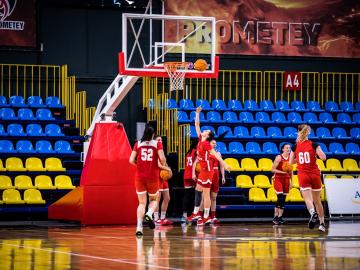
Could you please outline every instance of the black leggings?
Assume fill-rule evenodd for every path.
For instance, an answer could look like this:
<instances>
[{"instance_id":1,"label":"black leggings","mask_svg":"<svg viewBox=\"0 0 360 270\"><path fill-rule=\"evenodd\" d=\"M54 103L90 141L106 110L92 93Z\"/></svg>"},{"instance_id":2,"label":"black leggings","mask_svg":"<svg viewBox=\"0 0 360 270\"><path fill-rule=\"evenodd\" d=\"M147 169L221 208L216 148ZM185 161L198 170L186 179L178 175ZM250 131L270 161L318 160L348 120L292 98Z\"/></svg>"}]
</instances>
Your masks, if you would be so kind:
<instances>
[{"instance_id":1,"label":"black leggings","mask_svg":"<svg viewBox=\"0 0 360 270\"><path fill-rule=\"evenodd\" d=\"M194 204L194 193L195 189L193 188L185 188L184 190L183 207L183 212L187 212L187 214L191 214L193 210Z\"/></svg>"}]
</instances>

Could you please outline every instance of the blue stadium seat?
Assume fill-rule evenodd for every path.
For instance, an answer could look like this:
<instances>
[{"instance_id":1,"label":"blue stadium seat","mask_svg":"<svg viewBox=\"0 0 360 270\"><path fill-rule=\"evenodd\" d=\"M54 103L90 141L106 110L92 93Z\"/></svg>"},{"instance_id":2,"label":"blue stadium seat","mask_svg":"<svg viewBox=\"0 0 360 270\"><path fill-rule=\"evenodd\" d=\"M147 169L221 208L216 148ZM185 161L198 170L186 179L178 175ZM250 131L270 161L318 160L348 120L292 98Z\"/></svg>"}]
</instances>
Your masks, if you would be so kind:
<instances>
[{"instance_id":1,"label":"blue stadium seat","mask_svg":"<svg viewBox=\"0 0 360 270\"><path fill-rule=\"evenodd\" d=\"M226 105L224 101L225 100L218 99L216 99L212 101L212 107L214 110L221 111L225 111L229 110Z\"/></svg>"},{"instance_id":2,"label":"blue stadium seat","mask_svg":"<svg viewBox=\"0 0 360 270\"><path fill-rule=\"evenodd\" d=\"M256 138L268 138L268 137L265 132L263 128L262 127L258 127L256 126L251 128L251 136L255 137Z\"/></svg>"},{"instance_id":3,"label":"blue stadium seat","mask_svg":"<svg viewBox=\"0 0 360 270\"><path fill-rule=\"evenodd\" d=\"M10 106L7 102L7 101L6 97L2 96L0 96L0 105L1 109L3 107L9 107Z\"/></svg>"},{"instance_id":4,"label":"blue stadium seat","mask_svg":"<svg viewBox=\"0 0 360 270\"><path fill-rule=\"evenodd\" d=\"M270 118L267 112L257 112L255 118L256 116L256 121L258 121L260 123L273 123L272 119L271 121Z\"/></svg>"},{"instance_id":5,"label":"blue stadium seat","mask_svg":"<svg viewBox=\"0 0 360 270\"><path fill-rule=\"evenodd\" d=\"M202 112L200 112L200 121L201 123L205 123L208 122L205 117L205 114ZM194 122L195 121L195 117L196 113L197 112L193 111L190 114L190 118L189 116L190 122Z\"/></svg>"},{"instance_id":6,"label":"blue stadium seat","mask_svg":"<svg viewBox=\"0 0 360 270\"><path fill-rule=\"evenodd\" d=\"M313 112L324 112L323 108L322 110L320 104L316 101L307 101L307 109Z\"/></svg>"},{"instance_id":7,"label":"blue stadium seat","mask_svg":"<svg viewBox=\"0 0 360 270\"><path fill-rule=\"evenodd\" d=\"M64 136L64 135L61 130L60 126L56 124L47 124L45 127L45 134L48 136Z\"/></svg>"},{"instance_id":8,"label":"blue stadium seat","mask_svg":"<svg viewBox=\"0 0 360 270\"><path fill-rule=\"evenodd\" d=\"M235 138L235 137L232 132L232 129L230 127L226 126L219 126L217 131L217 135L220 136L222 134L226 133L225 137L223 138Z\"/></svg>"},{"instance_id":9,"label":"blue stadium seat","mask_svg":"<svg viewBox=\"0 0 360 270\"><path fill-rule=\"evenodd\" d=\"M300 114L296 112L290 112L288 115L288 121L295 124L301 124L305 122L301 119L301 118Z\"/></svg>"},{"instance_id":10,"label":"blue stadium seat","mask_svg":"<svg viewBox=\"0 0 360 270\"><path fill-rule=\"evenodd\" d=\"M335 112L342 112L341 108L340 110L338 104L335 102L331 101L327 101L326 103L325 101L325 109L326 111Z\"/></svg>"},{"instance_id":11,"label":"blue stadium seat","mask_svg":"<svg viewBox=\"0 0 360 270\"><path fill-rule=\"evenodd\" d=\"M285 127L284 132L284 136L288 138L296 139L297 137L297 132L296 128L292 127Z\"/></svg>"},{"instance_id":12,"label":"blue stadium seat","mask_svg":"<svg viewBox=\"0 0 360 270\"><path fill-rule=\"evenodd\" d=\"M16 143L16 150L20 153L34 153L37 151L35 151L31 142L27 140L21 140Z\"/></svg>"},{"instance_id":13,"label":"blue stadium seat","mask_svg":"<svg viewBox=\"0 0 360 270\"><path fill-rule=\"evenodd\" d=\"M194 110L197 108L195 108L193 103L192 100L188 99L181 99L179 103L179 109L182 110Z\"/></svg>"},{"instance_id":14,"label":"blue stadium seat","mask_svg":"<svg viewBox=\"0 0 360 270\"><path fill-rule=\"evenodd\" d=\"M147 103L148 103L149 108L154 108L154 100L152 99L148 99Z\"/></svg>"},{"instance_id":15,"label":"blue stadium seat","mask_svg":"<svg viewBox=\"0 0 360 270\"><path fill-rule=\"evenodd\" d=\"M228 103L228 108L233 111L244 111L244 109L240 101L238 100L229 100Z\"/></svg>"},{"instance_id":16,"label":"blue stadium seat","mask_svg":"<svg viewBox=\"0 0 360 270\"><path fill-rule=\"evenodd\" d=\"M271 142L265 142L263 145L263 152L267 154L271 154L275 155L280 153L279 152L277 148L277 145L275 143Z\"/></svg>"},{"instance_id":17,"label":"blue stadium seat","mask_svg":"<svg viewBox=\"0 0 360 270\"><path fill-rule=\"evenodd\" d=\"M226 144L223 142L217 142L216 146L216 150L222 154L228 154L228 152Z\"/></svg>"},{"instance_id":18,"label":"blue stadium seat","mask_svg":"<svg viewBox=\"0 0 360 270\"><path fill-rule=\"evenodd\" d=\"M244 154L246 153L242 144L243 143L237 142L230 142L229 147L229 153L232 154Z\"/></svg>"},{"instance_id":19,"label":"blue stadium seat","mask_svg":"<svg viewBox=\"0 0 360 270\"><path fill-rule=\"evenodd\" d=\"M203 132L205 130L210 130L215 134L216 134L215 129L213 126L202 126L201 128L201 132Z\"/></svg>"},{"instance_id":20,"label":"blue stadium seat","mask_svg":"<svg viewBox=\"0 0 360 270\"><path fill-rule=\"evenodd\" d=\"M353 155L359 155L360 153L359 145L355 143L347 143L346 146L346 152L347 152Z\"/></svg>"},{"instance_id":21,"label":"blue stadium seat","mask_svg":"<svg viewBox=\"0 0 360 270\"><path fill-rule=\"evenodd\" d=\"M45 136L47 135L43 133L42 127L38 124L28 124L26 128L26 132L28 136Z\"/></svg>"},{"instance_id":22,"label":"blue stadium seat","mask_svg":"<svg viewBox=\"0 0 360 270\"><path fill-rule=\"evenodd\" d=\"M277 110L274 106L272 102L273 101L267 100L264 100L260 101L260 109L262 109L262 110L270 112L277 111Z\"/></svg>"},{"instance_id":23,"label":"blue stadium seat","mask_svg":"<svg viewBox=\"0 0 360 270\"><path fill-rule=\"evenodd\" d=\"M256 142L250 142L246 143L246 152L248 152L250 154L263 154L263 151L261 150L260 145Z\"/></svg>"},{"instance_id":24,"label":"blue stadium seat","mask_svg":"<svg viewBox=\"0 0 360 270\"><path fill-rule=\"evenodd\" d=\"M21 96L11 96L9 100L9 102L10 106L15 107L27 107L27 104L26 106L25 101L23 97Z\"/></svg>"},{"instance_id":25,"label":"blue stadium seat","mask_svg":"<svg viewBox=\"0 0 360 270\"><path fill-rule=\"evenodd\" d=\"M337 127L333 129L332 133L333 137L340 139L351 139L351 137L347 136L347 134L345 130L346 129L344 129L340 127Z\"/></svg>"},{"instance_id":26,"label":"blue stadium seat","mask_svg":"<svg viewBox=\"0 0 360 270\"><path fill-rule=\"evenodd\" d=\"M358 111L354 109L352 102L344 101L340 103L340 109L344 111L345 112L354 112Z\"/></svg>"},{"instance_id":27,"label":"blue stadium seat","mask_svg":"<svg viewBox=\"0 0 360 270\"><path fill-rule=\"evenodd\" d=\"M178 111L178 122L181 123L190 123L190 121L186 112L184 111Z\"/></svg>"},{"instance_id":28,"label":"blue stadium seat","mask_svg":"<svg viewBox=\"0 0 360 270\"><path fill-rule=\"evenodd\" d=\"M330 155L333 153L329 151L327 147L324 143L318 143L322 150L326 155Z\"/></svg>"},{"instance_id":29,"label":"blue stadium seat","mask_svg":"<svg viewBox=\"0 0 360 270\"><path fill-rule=\"evenodd\" d=\"M177 107L177 103L175 99L168 99L167 103L168 109L176 109Z\"/></svg>"},{"instance_id":30,"label":"blue stadium seat","mask_svg":"<svg viewBox=\"0 0 360 270\"><path fill-rule=\"evenodd\" d=\"M351 119L349 115L346 113L339 113L337 116L337 120L339 123L346 124L354 124Z\"/></svg>"},{"instance_id":31,"label":"blue stadium seat","mask_svg":"<svg viewBox=\"0 0 360 270\"><path fill-rule=\"evenodd\" d=\"M318 138L315 133L314 130L315 129L311 129L309 136L308 135L309 139L313 140L311 139L318 139Z\"/></svg>"},{"instance_id":32,"label":"blue stadium seat","mask_svg":"<svg viewBox=\"0 0 360 270\"><path fill-rule=\"evenodd\" d=\"M19 120L34 120L37 118L35 118L33 113L31 109L25 108L20 108L17 115Z\"/></svg>"},{"instance_id":33,"label":"blue stadium seat","mask_svg":"<svg viewBox=\"0 0 360 270\"><path fill-rule=\"evenodd\" d=\"M350 133L351 137L355 139L360 139L360 128L354 127L355 128L351 128Z\"/></svg>"},{"instance_id":34,"label":"blue stadium seat","mask_svg":"<svg viewBox=\"0 0 360 270\"><path fill-rule=\"evenodd\" d=\"M360 113L356 113L354 114L353 115L353 122L357 123L355 124L360 124Z\"/></svg>"},{"instance_id":35,"label":"blue stadium seat","mask_svg":"<svg viewBox=\"0 0 360 270\"><path fill-rule=\"evenodd\" d=\"M190 126L190 138L198 138L196 131L196 130L195 126Z\"/></svg>"},{"instance_id":36,"label":"blue stadium seat","mask_svg":"<svg viewBox=\"0 0 360 270\"><path fill-rule=\"evenodd\" d=\"M198 99L196 102L196 107L201 107L204 111L209 110L213 110L213 109L210 105L209 101L202 99Z\"/></svg>"},{"instance_id":37,"label":"blue stadium seat","mask_svg":"<svg viewBox=\"0 0 360 270\"><path fill-rule=\"evenodd\" d=\"M304 120L306 123L313 124L321 124L322 122L318 120L316 114L311 112L308 112L304 113Z\"/></svg>"},{"instance_id":38,"label":"blue stadium seat","mask_svg":"<svg viewBox=\"0 0 360 270\"><path fill-rule=\"evenodd\" d=\"M360 102L357 102L355 105L355 109L358 111L360 111Z\"/></svg>"},{"instance_id":39,"label":"blue stadium seat","mask_svg":"<svg viewBox=\"0 0 360 270\"><path fill-rule=\"evenodd\" d=\"M338 122L334 121L332 115L330 113L324 112L325 113L320 113L319 118L320 121L325 124L334 124Z\"/></svg>"},{"instance_id":40,"label":"blue stadium seat","mask_svg":"<svg viewBox=\"0 0 360 270\"><path fill-rule=\"evenodd\" d=\"M241 122L239 121L236 113L231 111L228 111L224 112L223 116L223 120L228 123L237 123Z\"/></svg>"},{"instance_id":41,"label":"blue stadium seat","mask_svg":"<svg viewBox=\"0 0 360 270\"><path fill-rule=\"evenodd\" d=\"M0 119L5 120L15 120L18 118L15 115L14 110L11 108L1 108L0 111Z\"/></svg>"},{"instance_id":42,"label":"blue stadium seat","mask_svg":"<svg viewBox=\"0 0 360 270\"><path fill-rule=\"evenodd\" d=\"M234 132L234 136L236 136L238 138L252 138L252 136L250 136L247 128L243 126L237 126L236 128L235 126Z\"/></svg>"},{"instance_id":43,"label":"blue stadium seat","mask_svg":"<svg viewBox=\"0 0 360 270\"><path fill-rule=\"evenodd\" d=\"M292 111L294 110L290 108L288 102L284 100L280 100L276 101L276 106L277 110L282 111Z\"/></svg>"},{"instance_id":44,"label":"blue stadium seat","mask_svg":"<svg viewBox=\"0 0 360 270\"><path fill-rule=\"evenodd\" d=\"M306 109L304 103L301 101L296 100L291 102L291 107L293 110L303 112L308 111L308 109Z\"/></svg>"},{"instance_id":45,"label":"blue stadium seat","mask_svg":"<svg viewBox=\"0 0 360 270\"><path fill-rule=\"evenodd\" d=\"M246 123L256 123L258 122L254 120L252 113L248 112L240 112L239 119L241 122Z\"/></svg>"},{"instance_id":46,"label":"blue stadium seat","mask_svg":"<svg viewBox=\"0 0 360 270\"><path fill-rule=\"evenodd\" d=\"M16 153L17 151L15 150L13 145L11 141L7 140L0 140L0 153Z\"/></svg>"},{"instance_id":47,"label":"blue stadium seat","mask_svg":"<svg viewBox=\"0 0 360 270\"><path fill-rule=\"evenodd\" d=\"M245 100L244 103L244 109L248 111L259 111L262 109L259 109L257 102L253 100Z\"/></svg>"},{"instance_id":48,"label":"blue stadium seat","mask_svg":"<svg viewBox=\"0 0 360 270\"><path fill-rule=\"evenodd\" d=\"M46 98L45 103L47 107L52 108L60 108L64 107L61 103L59 98L55 96L50 96Z\"/></svg>"},{"instance_id":49,"label":"blue stadium seat","mask_svg":"<svg viewBox=\"0 0 360 270\"><path fill-rule=\"evenodd\" d=\"M330 143L329 147L329 151L336 155L344 155L349 154L349 153L345 151L342 145L343 144L337 143Z\"/></svg>"},{"instance_id":50,"label":"blue stadium seat","mask_svg":"<svg viewBox=\"0 0 360 270\"><path fill-rule=\"evenodd\" d=\"M3 125L1 123L0 126L0 136L8 136L7 132L5 130Z\"/></svg>"},{"instance_id":51,"label":"blue stadium seat","mask_svg":"<svg viewBox=\"0 0 360 270\"><path fill-rule=\"evenodd\" d=\"M71 146L69 142L67 141L56 141L55 143L54 150L58 153L66 154L69 153L74 153L74 152L71 148Z\"/></svg>"},{"instance_id":52,"label":"blue stadium seat","mask_svg":"<svg viewBox=\"0 0 360 270\"><path fill-rule=\"evenodd\" d=\"M335 137L331 135L331 134L328 128L324 127L319 127L318 129L317 127L316 133L317 137L324 139L335 139Z\"/></svg>"},{"instance_id":53,"label":"blue stadium seat","mask_svg":"<svg viewBox=\"0 0 360 270\"><path fill-rule=\"evenodd\" d=\"M56 151L54 151L50 142L45 140L41 140L36 142L36 147L35 147L37 152L40 153L56 153Z\"/></svg>"},{"instance_id":54,"label":"blue stadium seat","mask_svg":"<svg viewBox=\"0 0 360 270\"><path fill-rule=\"evenodd\" d=\"M288 122L290 121L286 120L285 115L281 112L276 112L272 113L272 121L276 123L290 123Z\"/></svg>"},{"instance_id":55,"label":"blue stadium seat","mask_svg":"<svg viewBox=\"0 0 360 270\"><path fill-rule=\"evenodd\" d=\"M267 130L267 134L270 138L277 139L283 139L286 137L282 135L282 132L280 128L278 127L269 127Z\"/></svg>"},{"instance_id":56,"label":"blue stadium seat","mask_svg":"<svg viewBox=\"0 0 360 270\"><path fill-rule=\"evenodd\" d=\"M26 136L27 134L25 133L23 128L22 125L18 124L9 124L7 128L7 132L9 136Z\"/></svg>"},{"instance_id":57,"label":"blue stadium seat","mask_svg":"<svg viewBox=\"0 0 360 270\"><path fill-rule=\"evenodd\" d=\"M208 111L206 117L207 117L207 121L208 121L212 123L222 123L225 121L223 121L221 116L219 112L215 111Z\"/></svg>"},{"instance_id":58,"label":"blue stadium seat","mask_svg":"<svg viewBox=\"0 0 360 270\"><path fill-rule=\"evenodd\" d=\"M56 119L52 117L52 114L50 110L46 109L38 109L36 112L36 118L39 120L53 120Z\"/></svg>"},{"instance_id":59,"label":"blue stadium seat","mask_svg":"<svg viewBox=\"0 0 360 270\"><path fill-rule=\"evenodd\" d=\"M39 96L29 96L27 100L27 104L31 107L36 108L40 108L45 107L47 106L43 103L43 99Z\"/></svg>"}]
</instances>

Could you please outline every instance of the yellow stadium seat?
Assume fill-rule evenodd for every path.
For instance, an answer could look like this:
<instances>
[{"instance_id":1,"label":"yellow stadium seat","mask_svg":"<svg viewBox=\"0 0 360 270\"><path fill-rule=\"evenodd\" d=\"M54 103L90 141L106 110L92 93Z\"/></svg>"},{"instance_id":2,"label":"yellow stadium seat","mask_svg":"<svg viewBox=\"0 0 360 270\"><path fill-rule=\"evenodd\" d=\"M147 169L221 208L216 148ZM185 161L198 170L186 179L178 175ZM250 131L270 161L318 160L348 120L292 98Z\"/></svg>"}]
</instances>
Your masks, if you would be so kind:
<instances>
[{"instance_id":1,"label":"yellow stadium seat","mask_svg":"<svg viewBox=\"0 0 360 270\"><path fill-rule=\"evenodd\" d=\"M40 175L35 177L35 184L36 188L43 190L48 190L57 189L55 188L57 187L53 186L52 181L50 177L46 175Z\"/></svg>"},{"instance_id":2,"label":"yellow stadium seat","mask_svg":"<svg viewBox=\"0 0 360 270\"><path fill-rule=\"evenodd\" d=\"M326 165L327 169L330 169L330 171L346 171L341 165L340 161L337 159L333 158L326 160Z\"/></svg>"},{"instance_id":3,"label":"yellow stadium seat","mask_svg":"<svg viewBox=\"0 0 360 270\"><path fill-rule=\"evenodd\" d=\"M238 160L234 158L228 158L224 160L226 164L227 163L230 167L232 172L233 171L243 171L242 167L241 169L238 161Z\"/></svg>"},{"instance_id":4,"label":"yellow stadium seat","mask_svg":"<svg viewBox=\"0 0 360 270\"><path fill-rule=\"evenodd\" d=\"M15 187L20 190L26 190L24 189L34 188L32 181L30 177L26 175L18 175L20 176L16 176L14 182Z\"/></svg>"},{"instance_id":5,"label":"yellow stadium seat","mask_svg":"<svg viewBox=\"0 0 360 270\"><path fill-rule=\"evenodd\" d=\"M26 171L26 168L23 167L23 163L21 159L16 157L9 157L11 158L7 158L6 163L6 167L8 171Z\"/></svg>"},{"instance_id":6,"label":"yellow stadium seat","mask_svg":"<svg viewBox=\"0 0 360 270\"><path fill-rule=\"evenodd\" d=\"M0 205L2 205L4 203L1 199L0 201Z\"/></svg>"},{"instance_id":7,"label":"yellow stadium seat","mask_svg":"<svg viewBox=\"0 0 360 270\"><path fill-rule=\"evenodd\" d=\"M15 188L12 184L11 178L9 176L1 175L0 176L0 190Z\"/></svg>"},{"instance_id":8,"label":"yellow stadium seat","mask_svg":"<svg viewBox=\"0 0 360 270\"><path fill-rule=\"evenodd\" d=\"M265 171L271 171L273 163L271 159L267 158L261 158L258 163L260 165L258 166L260 170Z\"/></svg>"},{"instance_id":9,"label":"yellow stadium seat","mask_svg":"<svg viewBox=\"0 0 360 270\"><path fill-rule=\"evenodd\" d=\"M360 171L360 169L357 163L354 159L344 159L343 162L343 168L348 171Z\"/></svg>"},{"instance_id":10,"label":"yellow stadium seat","mask_svg":"<svg viewBox=\"0 0 360 270\"><path fill-rule=\"evenodd\" d=\"M269 188L267 191L267 198L272 202L276 202L277 200L277 195L275 190L272 186L272 188Z\"/></svg>"},{"instance_id":11,"label":"yellow stadium seat","mask_svg":"<svg viewBox=\"0 0 360 270\"><path fill-rule=\"evenodd\" d=\"M268 177L264 175L256 175L254 178L254 185L255 187L264 188L268 188L272 187L272 184L270 182Z\"/></svg>"},{"instance_id":12,"label":"yellow stadium seat","mask_svg":"<svg viewBox=\"0 0 360 270\"><path fill-rule=\"evenodd\" d=\"M4 190L3 195L3 202L6 204L23 204L25 203L21 198L19 191L14 189L6 189L8 190Z\"/></svg>"},{"instance_id":13,"label":"yellow stadium seat","mask_svg":"<svg viewBox=\"0 0 360 270\"><path fill-rule=\"evenodd\" d=\"M324 163L323 160L319 159L317 159L316 162L320 170L321 171L323 172L330 171L330 169L326 168Z\"/></svg>"},{"instance_id":14,"label":"yellow stadium seat","mask_svg":"<svg viewBox=\"0 0 360 270\"><path fill-rule=\"evenodd\" d=\"M245 158L241 160L241 168L246 171L261 171L257 166L256 161L254 159L250 158Z\"/></svg>"},{"instance_id":15,"label":"yellow stadium seat","mask_svg":"<svg viewBox=\"0 0 360 270\"><path fill-rule=\"evenodd\" d=\"M62 165L62 163L60 159L51 157L53 158L47 158L45 162L45 166L46 170L51 171L66 171L66 170Z\"/></svg>"},{"instance_id":16,"label":"yellow stadium seat","mask_svg":"<svg viewBox=\"0 0 360 270\"><path fill-rule=\"evenodd\" d=\"M293 166L293 172L296 172L297 170L297 165L295 164L291 165Z\"/></svg>"},{"instance_id":17,"label":"yellow stadium seat","mask_svg":"<svg viewBox=\"0 0 360 270\"><path fill-rule=\"evenodd\" d=\"M353 180L355 178L351 175L343 175L342 174L341 179L349 179Z\"/></svg>"},{"instance_id":18,"label":"yellow stadium seat","mask_svg":"<svg viewBox=\"0 0 360 270\"><path fill-rule=\"evenodd\" d=\"M43 200L41 194L39 190L33 189L26 189L24 193L24 201L28 204L45 204L45 200Z\"/></svg>"},{"instance_id":19,"label":"yellow stadium seat","mask_svg":"<svg viewBox=\"0 0 360 270\"><path fill-rule=\"evenodd\" d=\"M299 188L299 184L298 175L293 175L292 182L292 186L296 188Z\"/></svg>"},{"instance_id":20,"label":"yellow stadium seat","mask_svg":"<svg viewBox=\"0 0 360 270\"><path fill-rule=\"evenodd\" d=\"M295 188L292 188L289 192L289 193L286 198L286 201L295 202L304 202L304 199L303 199L299 189Z\"/></svg>"},{"instance_id":21,"label":"yellow stadium seat","mask_svg":"<svg viewBox=\"0 0 360 270\"><path fill-rule=\"evenodd\" d=\"M236 179L236 187L245 188L249 188L254 187L254 186L250 177L251 176L245 175L238 175Z\"/></svg>"},{"instance_id":22,"label":"yellow stadium seat","mask_svg":"<svg viewBox=\"0 0 360 270\"><path fill-rule=\"evenodd\" d=\"M0 160L0 171L6 171L6 169L3 165L3 163L1 159Z\"/></svg>"},{"instance_id":23,"label":"yellow stadium seat","mask_svg":"<svg viewBox=\"0 0 360 270\"><path fill-rule=\"evenodd\" d=\"M65 175L60 175L55 177L55 185L57 189L74 189L75 187L72 183L71 178L69 176Z\"/></svg>"},{"instance_id":24,"label":"yellow stadium seat","mask_svg":"<svg viewBox=\"0 0 360 270\"><path fill-rule=\"evenodd\" d=\"M336 179L338 178L334 175L326 175L325 174L324 179Z\"/></svg>"},{"instance_id":25,"label":"yellow stadium seat","mask_svg":"<svg viewBox=\"0 0 360 270\"><path fill-rule=\"evenodd\" d=\"M29 171L46 171L46 170L43 166L42 162L40 158L32 157L26 159L26 167L28 170Z\"/></svg>"},{"instance_id":26,"label":"yellow stadium seat","mask_svg":"<svg viewBox=\"0 0 360 270\"><path fill-rule=\"evenodd\" d=\"M270 198L269 200L265 195L265 193L263 189L259 188L251 188L249 191L249 201L258 202L270 202Z\"/></svg>"}]
</instances>

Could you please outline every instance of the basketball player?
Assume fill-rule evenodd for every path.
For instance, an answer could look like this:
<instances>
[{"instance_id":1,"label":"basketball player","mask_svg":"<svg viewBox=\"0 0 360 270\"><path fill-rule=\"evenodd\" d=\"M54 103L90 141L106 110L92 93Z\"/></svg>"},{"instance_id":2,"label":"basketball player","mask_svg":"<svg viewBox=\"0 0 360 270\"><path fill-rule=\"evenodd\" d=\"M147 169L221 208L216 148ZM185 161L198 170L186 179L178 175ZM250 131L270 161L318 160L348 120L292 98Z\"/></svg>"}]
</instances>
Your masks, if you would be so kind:
<instances>
[{"instance_id":1,"label":"basketball player","mask_svg":"<svg viewBox=\"0 0 360 270\"><path fill-rule=\"evenodd\" d=\"M195 122L195 126L197 134L199 138L199 142L197 148L197 157L199 161L201 169L197 180L197 184L195 190L195 203L194 210L191 216L188 217L187 221L193 221L197 216L200 206L203 195L204 205L204 213L203 217L199 218L197 223L199 227L200 226L210 223L211 219L209 215L211 202L210 197L210 190L214 172L210 165L209 155L212 155L224 166L225 170L230 171L230 167L225 163L221 157L212 147L210 143L214 138L214 133L210 130L205 130L201 133L200 126L200 118L199 116L202 109L200 106L196 110Z\"/></svg>"},{"instance_id":2,"label":"basketball player","mask_svg":"<svg viewBox=\"0 0 360 270\"><path fill-rule=\"evenodd\" d=\"M272 171L274 174L274 183L273 183L278 199L275 205L274 212L274 216L273 223L276 225L280 224L284 224L285 222L283 218L284 207L286 196L289 192L290 185L290 181L292 178L292 171L290 174L282 169L284 162L290 162L289 158L291 150L291 147L289 143L283 143L281 150L281 154L276 156L272 166Z\"/></svg>"},{"instance_id":3,"label":"basketball player","mask_svg":"<svg viewBox=\"0 0 360 270\"><path fill-rule=\"evenodd\" d=\"M155 225L171 225L174 223L166 218L166 214L170 198L169 188L168 181L163 180L160 176L160 170L165 170L169 171L172 174L171 168L166 164L162 165L160 161L158 161L158 165L159 169L158 173L159 185L159 196L157 196L157 205L154 214ZM161 205L161 214L159 219L159 212L161 196L163 199ZM155 140L162 143L162 139L161 136L157 136Z\"/></svg>"},{"instance_id":4,"label":"basketball player","mask_svg":"<svg viewBox=\"0 0 360 270\"><path fill-rule=\"evenodd\" d=\"M303 124L298 126L298 135L296 143L293 147L293 151L290 155L290 165L296 162L297 166L300 189L310 215L308 227L313 230L319 218L320 223L319 230L325 233L324 212L321 200L321 189L322 191L321 173L316 163L317 156L323 161L326 160L326 156L319 145L309 140L308 137L311 131L310 126Z\"/></svg>"},{"instance_id":5,"label":"basketball player","mask_svg":"<svg viewBox=\"0 0 360 270\"><path fill-rule=\"evenodd\" d=\"M164 155L162 143L154 140L154 129L148 125L145 128L143 135L140 141L136 143L130 156L129 161L132 165L136 166L135 186L139 202L137 210L137 222L136 235L140 236L143 235L143 219L148 222L149 226L153 229L155 226L152 216L157 204L157 198L159 186L158 173L158 159L163 166L166 162L165 155ZM145 215L145 211L147 200L147 192L149 196L149 204L147 213Z\"/></svg>"}]
</instances>

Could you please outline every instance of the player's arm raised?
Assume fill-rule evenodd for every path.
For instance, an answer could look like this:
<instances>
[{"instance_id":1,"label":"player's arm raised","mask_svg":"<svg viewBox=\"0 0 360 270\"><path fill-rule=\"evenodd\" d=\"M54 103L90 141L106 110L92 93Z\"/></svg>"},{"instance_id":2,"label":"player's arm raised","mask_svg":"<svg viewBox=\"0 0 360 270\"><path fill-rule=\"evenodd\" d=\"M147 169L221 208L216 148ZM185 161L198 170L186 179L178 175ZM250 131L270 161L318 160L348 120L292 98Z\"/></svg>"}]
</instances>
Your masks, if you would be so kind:
<instances>
[{"instance_id":1,"label":"player's arm raised","mask_svg":"<svg viewBox=\"0 0 360 270\"><path fill-rule=\"evenodd\" d=\"M218 153L213 149L211 149L210 152L211 155L215 156L215 157L220 163L220 165L223 165L225 170L230 172L231 169L229 165L225 163L220 154Z\"/></svg>"},{"instance_id":2,"label":"player's arm raised","mask_svg":"<svg viewBox=\"0 0 360 270\"><path fill-rule=\"evenodd\" d=\"M276 169L278 166L281 160L281 156L279 155L277 155L273 163L272 168L272 173L287 174L288 173L281 170Z\"/></svg>"},{"instance_id":3,"label":"player's arm raised","mask_svg":"<svg viewBox=\"0 0 360 270\"><path fill-rule=\"evenodd\" d=\"M202 109L203 108L199 107L196 109L195 120L195 127L197 135L197 137L199 137L201 133L200 124L200 113Z\"/></svg>"}]
</instances>

